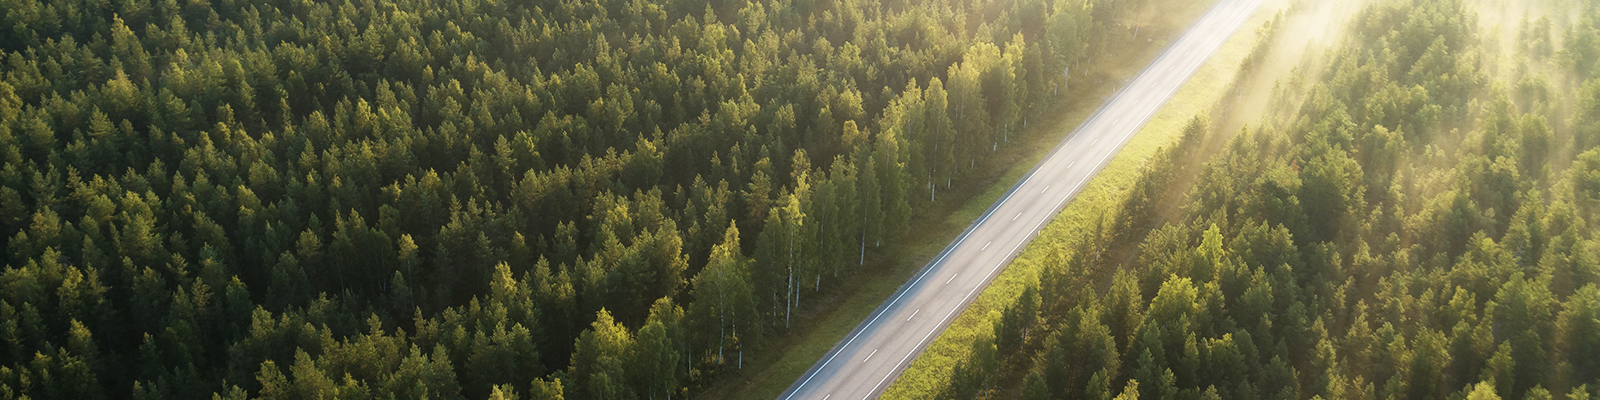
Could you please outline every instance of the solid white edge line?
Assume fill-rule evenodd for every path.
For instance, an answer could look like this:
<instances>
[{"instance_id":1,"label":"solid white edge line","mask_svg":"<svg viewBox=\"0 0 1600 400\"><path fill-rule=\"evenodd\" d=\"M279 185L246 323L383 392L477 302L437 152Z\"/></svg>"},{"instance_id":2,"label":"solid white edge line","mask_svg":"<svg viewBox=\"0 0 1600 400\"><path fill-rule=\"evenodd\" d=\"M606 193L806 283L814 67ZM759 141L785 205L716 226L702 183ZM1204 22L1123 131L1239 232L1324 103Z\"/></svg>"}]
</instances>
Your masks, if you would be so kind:
<instances>
[{"instance_id":1,"label":"solid white edge line","mask_svg":"<svg viewBox=\"0 0 1600 400\"><path fill-rule=\"evenodd\" d=\"M794 392L790 392L789 396L785 397L786 400L791 398L800 391L798 390L807 385L811 379L815 377L816 373L827 366L833 359L837 357L838 353L837 352L832 356L830 356L828 360L814 370L810 371L812 373L800 385L796 386ZM1236 33L1238 26L1243 24L1253 12L1243 15L1246 17L1233 24L1234 26L1231 33L1227 35L1226 34L1223 40L1213 45L1210 52L1214 53L1215 49L1219 48L1226 43L1227 39ZM876 316L858 331L844 345L839 348L841 351L846 348L857 338L869 328L881 317L883 313L879 313ZM944 259L954 252L954 248L959 247L970 234L974 230L970 230L964 233L954 246L951 246L951 251L947 252L934 262L934 264L942 263ZM886 375L884 379L879 381L868 395L863 398L864 400L870 398L872 393L876 391L877 387L882 385L883 381L885 380L895 372L891 371L890 375ZM889 305L884 308L885 312L902 298L905 294L911 291L907 290L901 293L894 301L891 301ZM1189 72L1185 77L1185 81L1192 76L1193 73L1202 65L1205 60L1201 60L1203 61L1191 68ZM994 213L990 212L983 216L974 226L980 226ZM1194 33L1195 29L1191 29L1188 33L1187 31L1184 36L1180 38L1178 42L1183 42L1191 38L1191 33ZM909 288L908 289L915 286L922 278L927 277L925 272L909 285L905 287ZM1006 203L1015 193L1015 191L1006 194L1006 197L1000 201L1000 206ZM1019 186L1024 185L1033 178L1035 174L1029 174ZM1069 192L1068 196L1064 198L1061 202L1071 198L1075 194L1077 189L1075 188L1073 192ZM1170 100L1172 93L1176 91L1179 87L1175 87L1168 92L1167 99ZM1157 63L1166 58L1169 53L1163 53L1162 56L1158 57ZM899 365L898 363L894 369L898 369L900 364L903 364L906 358L909 358L910 354L901 360ZM1249 8L1253 9L1258 7L1260 0L1258 0L1251 2L1257 5ZM1193 50L1192 48L1185 52L1185 56L1191 55ZM1146 114L1146 118L1148 118L1156 110L1152 110ZM1037 233L1038 225L1036 225L1033 233L1030 233L1030 236ZM921 343L927 340L928 336L925 336L922 341L918 345L917 347L921 347ZM1080 181L1079 186L1081 187L1082 183L1086 181L1089 177L1085 177L1085 179ZM1159 105L1164 104L1165 100L1158 102L1157 110L1159 109ZM1076 163L1075 161L1069 164L1069 168ZM1040 222L1041 226L1044 221L1050 220L1048 218ZM946 320L949 318L950 314L947 313ZM1128 137L1125 137L1123 141L1125 143ZM1103 156L1102 158L1102 162L1107 158ZM939 326L945 324L942 320ZM1214 9L1211 11L1219 11L1221 10ZM1206 16L1202 16L1202 20L1204 20ZM938 327L937 325L934 330L937 331ZM1208 17L1211 13L1209 11L1207 15ZM996 206L995 209L998 210L999 206ZM933 332L931 330L929 334L930 336ZM951 279L952 279L956 276L952 275ZM951 282L947 280L946 284ZM1201 39L1193 39L1197 41ZM1140 79L1136 78L1136 82ZM1120 98L1120 93L1119 91L1118 95ZM827 396L831 398L831 394ZM1140 77L1143 77L1142 72ZM1020 246L1021 242L1017 245ZM1059 201L1057 207L1059 207ZM953 313L956 310L952 310ZM991 272L992 275L993 268Z\"/></svg>"},{"instance_id":2,"label":"solid white edge line","mask_svg":"<svg viewBox=\"0 0 1600 400\"><path fill-rule=\"evenodd\" d=\"M961 309L958 305L965 304L978 289L982 287L982 282L992 279L994 273L998 271L999 267L1011 261L1008 259L994 265L984 279L979 281L979 285L974 286L952 310L927 334L913 347L913 351L908 354L895 364L894 368L870 390L863 400L869 399L883 383L898 370L911 355L915 354L915 349L919 348L930 338L932 334L938 332L939 328L944 325L955 312ZM1092 175L1083 177L1068 195L1058 202L1054 207L1058 208L1073 196ZM1030 231L1029 236L1035 235L1043 224L1054 218L1047 217L1038 222ZM1013 247L1009 253L1014 253L1027 241L1023 240ZM1109 153L1101 157L1101 163L1109 158Z\"/></svg>"},{"instance_id":3,"label":"solid white edge line","mask_svg":"<svg viewBox=\"0 0 1600 400\"><path fill-rule=\"evenodd\" d=\"M966 303L967 299L971 297L981 286L982 281L980 281L980 285L975 287L958 303L958 307L951 310L939 324L934 327L913 349L920 348L932 334L938 331L941 326L953 315L955 311L960 310L959 305ZM901 364L912 355L916 353L913 352L908 354L904 357L892 368L890 373L883 378L869 391L867 396L863 397L863 400L869 399L883 383L899 369ZM1067 200L1071 199L1076 192L1094 175L1089 175L1080 180L1080 181L1069 194L1056 204L1057 209ZM1047 217L1036 224L1034 228L1030 231L1029 236L1037 234L1039 228L1046 222L1054 218ZM1225 43L1227 38L1231 38L1232 33L1224 37L1224 40L1214 45L1209 53L1213 53ZM989 275L983 280L986 281L992 277L994 272L1002 265L1010 260L1002 262L991 268ZM1243 24L1243 22L1249 18L1244 18L1233 24L1234 28L1229 31L1236 33L1238 26ZM1203 62L1192 67L1186 76L1191 77L1194 72L1203 65ZM1168 99L1182 85L1175 85L1168 93L1165 97ZM1101 157L1098 164L1103 167L1104 162L1108 159L1111 153L1107 153ZM1146 113L1144 120L1147 122L1149 117L1152 116L1155 110L1159 109L1159 107ZM1122 142L1125 143L1131 137L1134 132L1130 132L1129 134L1124 136ZM1013 253L1023 244L1027 242L1025 239L1022 243L1018 243L1012 250ZM1164 104L1165 100L1158 103L1159 104ZM1248 17L1249 13L1244 16Z\"/></svg>"},{"instance_id":4,"label":"solid white edge line","mask_svg":"<svg viewBox=\"0 0 1600 400\"><path fill-rule=\"evenodd\" d=\"M862 334L869 330L872 325L886 313L918 284L924 278L935 269L927 268L889 303L869 321L858 330L825 361L814 369L808 370L809 375L783 399L787 400L791 399L797 394L823 369L845 349L849 347ZM1001 200L999 205L993 206L992 210L985 213L980 220L973 224L973 228L964 232L954 245L949 247L947 251L930 265L936 265L941 263L958 248L959 248L970 235L989 218L1017 192L1012 190ZM1033 178L1035 174L1029 174L1018 187L1024 185Z\"/></svg>"},{"instance_id":5,"label":"solid white edge line","mask_svg":"<svg viewBox=\"0 0 1600 400\"><path fill-rule=\"evenodd\" d=\"M978 221L973 224L973 229L966 230L953 246L936 260L930 264L935 265L942 263L957 248L959 248L970 235L979 226L981 226L1013 196L1018 192L1014 190L1007 193L1004 198L1000 199L998 204L992 207L992 211L988 211ZM926 277L928 272L932 272L933 268L930 268L922 274L918 276L915 280L905 287L907 290L901 292L894 300L890 301L888 305L883 307L883 312L880 312L864 325L843 345L838 348L841 351L848 346L863 333L867 331L891 307L911 291L910 288L914 288L921 280ZM794 388L784 400L790 399L809 383L815 376L817 371L818 373L829 364L840 353L836 352L815 369L809 371L807 378ZM1019 188L1026 185L1029 182L1038 174L1030 173L1016 186ZM1185 37L1189 36L1189 32L1185 32ZM1076 137L1067 139L1069 142ZM947 280L946 285L950 282ZM956 275L952 275L952 279Z\"/></svg>"}]
</instances>

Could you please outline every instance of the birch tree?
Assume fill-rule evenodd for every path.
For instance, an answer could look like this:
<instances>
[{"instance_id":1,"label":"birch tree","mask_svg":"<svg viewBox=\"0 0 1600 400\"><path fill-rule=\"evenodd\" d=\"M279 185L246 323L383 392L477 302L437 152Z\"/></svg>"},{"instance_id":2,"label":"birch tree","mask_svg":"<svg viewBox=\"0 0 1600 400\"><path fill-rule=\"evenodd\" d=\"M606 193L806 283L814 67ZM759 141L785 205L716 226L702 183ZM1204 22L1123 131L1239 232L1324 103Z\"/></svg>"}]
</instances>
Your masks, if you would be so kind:
<instances>
[{"instance_id":1,"label":"birch tree","mask_svg":"<svg viewBox=\"0 0 1600 400\"><path fill-rule=\"evenodd\" d=\"M738 346L740 328L742 324L748 330L759 329L749 322L755 318L755 305L749 270L750 261L739 250L739 232L735 224L730 223L725 232L722 242L713 247L706 266L693 280L694 301L691 305L691 316L695 321L702 348L715 348L716 363L724 362L726 349L731 346Z\"/></svg>"}]
</instances>

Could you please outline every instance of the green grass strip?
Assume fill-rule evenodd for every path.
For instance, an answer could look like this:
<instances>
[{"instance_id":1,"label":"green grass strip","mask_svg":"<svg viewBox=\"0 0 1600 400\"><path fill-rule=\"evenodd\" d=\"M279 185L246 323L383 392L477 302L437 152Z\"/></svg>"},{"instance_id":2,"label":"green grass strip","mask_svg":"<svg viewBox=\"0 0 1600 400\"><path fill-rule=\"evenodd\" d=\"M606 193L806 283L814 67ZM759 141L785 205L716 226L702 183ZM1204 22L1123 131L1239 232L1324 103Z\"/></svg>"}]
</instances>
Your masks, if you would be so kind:
<instances>
[{"instance_id":1,"label":"green grass strip","mask_svg":"<svg viewBox=\"0 0 1600 400\"><path fill-rule=\"evenodd\" d=\"M1237 71L1258 40L1257 29L1290 4L1288 0L1268 0L1195 74L1085 187L1042 231L1023 251L933 343L910 366L884 393L883 399L932 399L946 386L956 362L967 359L973 337L982 329L990 329L999 317L999 309L1020 294L1025 283L1037 281L1038 262L1046 256L1050 248L1067 245L1069 238L1091 229L1101 211L1117 207L1127 189L1137 177L1144 163L1160 149L1175 144L1181 137L1183 128L1193 116L1209 112L1226 93ZM958 221L971 221L1036 163L1050 149L1046 148L1029 162L1017 164L997 183L962 210L950 217ZM1077 126L1063 124L1055 128L1069 132ZM1076 123L1082 119L1067 119Z\"/></svg>"}]
</instances>

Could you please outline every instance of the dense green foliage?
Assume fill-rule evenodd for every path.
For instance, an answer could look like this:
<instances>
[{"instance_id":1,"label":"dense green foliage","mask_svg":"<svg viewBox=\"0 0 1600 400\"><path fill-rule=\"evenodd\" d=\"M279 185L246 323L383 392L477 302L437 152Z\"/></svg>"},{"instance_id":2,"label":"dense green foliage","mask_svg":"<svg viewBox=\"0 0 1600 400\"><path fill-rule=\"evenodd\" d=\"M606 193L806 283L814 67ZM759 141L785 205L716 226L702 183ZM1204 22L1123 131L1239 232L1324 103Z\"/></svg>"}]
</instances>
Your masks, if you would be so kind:
<instances>
[{"instance_id":1,"label":"dense green foliage","mask_svg":"<svg viewBox=\"0 0 1600 400\"><path fill-rule=\"evenodd\" d=\"M914 208L931 202L1058 97L1069 76L1119 30L1113 20L1140 0L906 1L735 1L219 0L0 0L0 225L7 240L0 277L0 398L424 398L652 398L683 394L740 365L744 349L758 349L764 334L786 332L793 310L822 287L853 275L868 252L905 230Z\"/></svg>"},{"instance_id":2,"label":"dense green foliage","mask_svg":"<svg viewBox=\"0 0 1600 400\"><path fill-rule=\"evenodd\" d=\"M990 334L975 338L971 358L957 368L945 393L952 399L1003 393L1025 398L1260 399L1588 399L1600 393L1600 237L1589 224L1600 220L1600 110L1595 107L1600 78L1592 54L1600 54L1600 2L1571 5L1584 16L1564 28L1546 18L1523 22L1502 79L1486 68L1501 56L1486 47L1473 6L1464 0L1382 0L1354 16L1346 43L1332 53L1322 76L1287 83L1308 88L1288 120L1240 133L1202 164L1184 161L1209 125L1197 118L1181 145L1150 163L1118 212L1068 248L1057 249L1037 283L1005 310ZM1148 216L1167 196L1183 196L1180 217L1166 223ZM1190 173L1196 181L1186 193L1165 189ZM1566 100L1561 88L1577 88L1575 101ZM1559 52L1550 40L1566 31Z\"/></svg>"}]
</instances>

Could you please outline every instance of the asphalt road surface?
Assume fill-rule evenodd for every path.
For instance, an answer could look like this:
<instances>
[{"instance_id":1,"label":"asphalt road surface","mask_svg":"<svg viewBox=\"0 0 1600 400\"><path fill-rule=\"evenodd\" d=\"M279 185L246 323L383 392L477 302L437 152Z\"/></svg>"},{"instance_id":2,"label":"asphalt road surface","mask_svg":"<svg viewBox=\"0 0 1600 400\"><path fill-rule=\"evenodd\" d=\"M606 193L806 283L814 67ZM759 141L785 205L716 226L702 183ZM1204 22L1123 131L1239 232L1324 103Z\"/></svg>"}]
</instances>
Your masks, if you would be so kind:
<instances>
[{"instance_id":1,"label":"asphalt road surface","mask_svg":"<svg viewBox=\"0 0 1600 400\"><path fill-rule=\"evenodd\" d=\"M1062 208L1193 74L1259 6L1262 0L1221 0L1182 37L1066 139L910 282L902 287L782 394L779 399L855 400L877 397L954 317L969 305L973 298Z\"/></svg>"}]
</instances>

